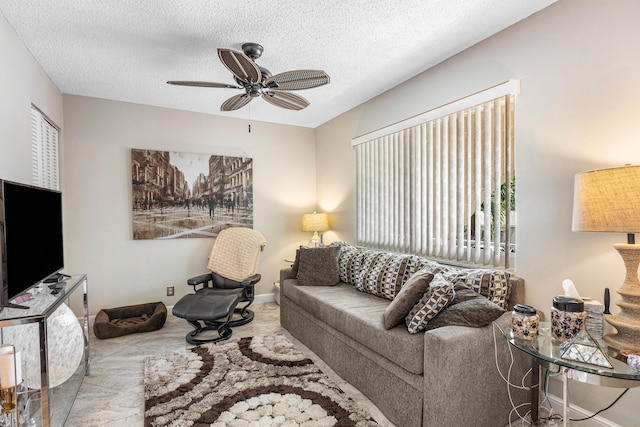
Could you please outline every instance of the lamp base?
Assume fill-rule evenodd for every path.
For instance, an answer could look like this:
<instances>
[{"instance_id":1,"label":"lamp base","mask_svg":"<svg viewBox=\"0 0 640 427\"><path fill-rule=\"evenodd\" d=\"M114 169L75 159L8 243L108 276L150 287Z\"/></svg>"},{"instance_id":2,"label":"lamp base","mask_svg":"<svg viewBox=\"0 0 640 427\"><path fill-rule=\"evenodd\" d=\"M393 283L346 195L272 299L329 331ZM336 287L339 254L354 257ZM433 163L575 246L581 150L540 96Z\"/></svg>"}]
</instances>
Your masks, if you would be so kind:
<instances>
[{"instance_id":1,"label":"lamp base","mask_svg":"<svg viewBox=\"0 0 640 427\"><path fill-rule=\"evenodd\" d=\"M640 245L632 244L615 244L614 247L620 254L624 262L626 269L626 275L624 283L616 292L621 295L621 299L617 304L620 308L620 313L615 315L608 315L604 318L608 323L617 329L617 333L605 335L604 340L610 346L620 350L629 350L640 351L640 282L638 278L638 268L640 264Z\"/></svg>"},{"instance_id":2,"label":"lamp base","mask_svg":"<svg viewBox=\"0 0 640 427\"><path fill-rule=\"evenodd\" d=\"M314 248L318 247L318 245L321 240L317 232L318 231L316 231L309 242L309 247Z\"/></svg>"}]
</instances>

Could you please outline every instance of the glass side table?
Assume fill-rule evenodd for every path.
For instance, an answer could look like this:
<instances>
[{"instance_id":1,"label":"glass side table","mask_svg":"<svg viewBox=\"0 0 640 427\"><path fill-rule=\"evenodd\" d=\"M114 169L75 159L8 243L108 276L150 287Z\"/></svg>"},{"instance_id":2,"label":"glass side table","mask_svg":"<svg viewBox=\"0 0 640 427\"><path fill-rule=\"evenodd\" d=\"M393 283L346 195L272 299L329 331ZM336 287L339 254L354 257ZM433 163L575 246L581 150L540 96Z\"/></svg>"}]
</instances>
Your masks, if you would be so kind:
<instances>
[{"instance_id":1,"label":"glass side table","mask_svg":"<svg viewBox=\"0 0 640 427\"><path fill-rule=\"evenodd\" d=\"M562 373L563 405L563 427L568 426L568 380L571 379L580 382L609 387L622 388L631 388L640 386L640 371L636 371L624 362L622 357L616 349L607 346L603 340L595 340L607 356L613 368L608 368L561 358L560 353L560 342L552 337L550 332L551 326L549 322L540 322L539 336L531 340L525 340L514 337L510 328L503 333L511 345L533 356L533 372L538 372L538 385L545 370ZM534 424L538 421L539 395L539 389L537 394L532 394L532 403L531 417Z\"/></svg>"}]
</instances>

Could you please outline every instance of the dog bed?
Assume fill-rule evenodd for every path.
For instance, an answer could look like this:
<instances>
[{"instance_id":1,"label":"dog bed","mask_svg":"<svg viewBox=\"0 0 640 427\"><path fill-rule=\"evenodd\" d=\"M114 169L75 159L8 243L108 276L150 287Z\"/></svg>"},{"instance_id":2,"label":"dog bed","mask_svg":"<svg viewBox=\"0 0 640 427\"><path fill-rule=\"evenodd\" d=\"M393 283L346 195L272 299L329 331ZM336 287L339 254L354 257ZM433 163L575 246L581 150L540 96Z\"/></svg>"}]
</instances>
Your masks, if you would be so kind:
<instances>
[{"instance_id":1,"label":"dog bed","mask_svg":"<svg viewBox=\"0 0 640 427\"><path fill-rule=\"evenodd\" d=\"M95 336L100 339L105 339L112 338L134 333L155 331L163 327L165 323L167 315L167 309L163 302L155 302L100 310L96 316L93 328Z\"/></svg>"}]
</instances>

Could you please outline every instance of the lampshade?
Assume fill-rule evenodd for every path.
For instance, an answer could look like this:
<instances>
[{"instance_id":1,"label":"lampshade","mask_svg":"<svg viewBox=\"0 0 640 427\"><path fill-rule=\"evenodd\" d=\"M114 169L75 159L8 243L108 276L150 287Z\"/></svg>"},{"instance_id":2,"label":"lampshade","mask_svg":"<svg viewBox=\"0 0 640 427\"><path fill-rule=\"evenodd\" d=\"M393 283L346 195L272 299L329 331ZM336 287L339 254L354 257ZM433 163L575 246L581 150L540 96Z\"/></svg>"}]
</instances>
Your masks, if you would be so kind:
<instances>
[{"instance_id":1,"label":"lampshade","mask_svg":"<svg viewBox=\"0 0 640 427\"><path fill-rule=\"evenodd\" d=\"M0 348L0 388L5 389L5 388L14 387L20 384L23 380L22 373L21 352L11 345L2 345Z\"/></svg>"},{"instance_id":2,"label":"lampshade","mask_svg":"<svg viewBox=\"0 0 640 427\"><path fill-rule=\"evenodd\" d=\"M572 231L588 231L634 233L640 232L640 166L629 166L597 170L580 173L575 176L573 215Z\"/></svg>"},{"instance_id":3,"label":"lampshade","mask_svg":"<svg viewBox=\"0 0 640 427\"><path fill-rule=\"evenodd\" d=\"M315 213L310 214L304 214L302 220L302 231L307 231L320 232L329 230L328 219L328 215L325 213Z\"/></svg>"}]
</instances>

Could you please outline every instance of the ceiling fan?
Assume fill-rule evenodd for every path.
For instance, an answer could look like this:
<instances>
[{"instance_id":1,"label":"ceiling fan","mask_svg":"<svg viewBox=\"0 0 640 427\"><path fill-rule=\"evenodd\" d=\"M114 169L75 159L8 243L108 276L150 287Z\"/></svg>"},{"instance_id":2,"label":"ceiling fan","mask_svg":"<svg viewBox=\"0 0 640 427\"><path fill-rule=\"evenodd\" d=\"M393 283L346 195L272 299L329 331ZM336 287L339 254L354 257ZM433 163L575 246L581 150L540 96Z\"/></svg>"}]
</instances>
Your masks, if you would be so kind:
<instances>
[{"instance_id":1,"label":"ceiling fan","mask_svg":"<svg viewBox=\"0 0 640 427\"><path fill-rule=\"evenodd\" d=\"M254 98L260 96L266 101L278 107L294 110L300 110L306 108L310 103L304 98L289 91L314 88L329 83L329 77L323 70L296 70L288 71L274 75L266 68L258 66L255 62L263 53L263 47L256 43L244 43L242 47L242 52L226 48L218 48L218 56L221 61L232 74L237 85L211 82L189 81L170 81L166 83L174 85L219 88L244 89L245 93L233 96L225 101L221 106L221 111L231 111L236 110L246 105Z\"/></svg>"}]
</instances>

